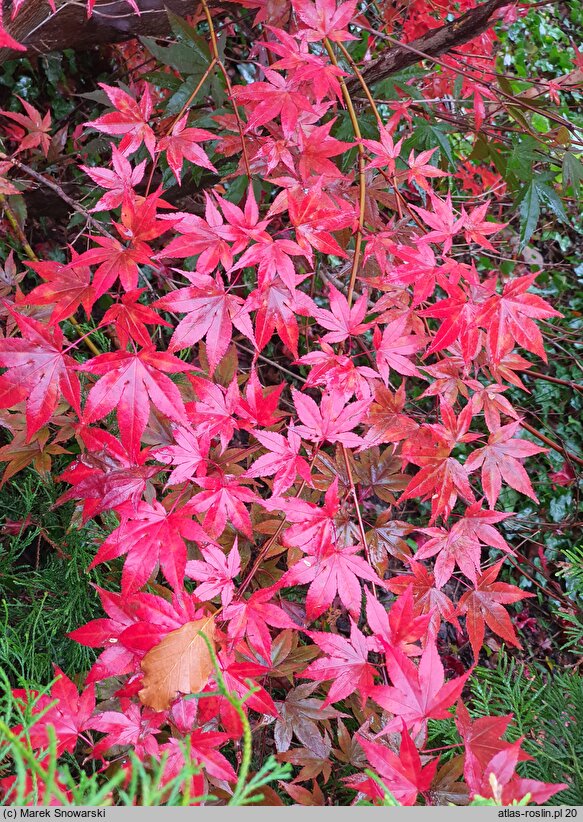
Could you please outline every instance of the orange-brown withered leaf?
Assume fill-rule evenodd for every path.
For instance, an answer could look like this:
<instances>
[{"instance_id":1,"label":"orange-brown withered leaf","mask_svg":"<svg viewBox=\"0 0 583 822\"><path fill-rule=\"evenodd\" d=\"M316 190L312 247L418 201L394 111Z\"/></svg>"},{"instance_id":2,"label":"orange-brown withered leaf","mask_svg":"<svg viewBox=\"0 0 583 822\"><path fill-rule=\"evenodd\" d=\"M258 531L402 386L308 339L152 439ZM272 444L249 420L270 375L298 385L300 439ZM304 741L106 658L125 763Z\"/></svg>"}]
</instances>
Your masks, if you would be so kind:
<instances>
[{"instance_id":1,"label":"orange-brown withered leaf","mask_svg":"<svg viewBox=\"0 0 583 822\"><path fill-rule=\"evenodd\" d=\"M213 664L210 652L203 635L207 637L214 649L215 624L212 616L186 623L180 628L171 632L157 645L146 654L142 661L141 666L144 673L143 686L139 693L141 703L153 709L159 711L169 708L172 701L180 694L187 694L199 692L205 687L213 670Z\"/></svg>"}]
</instances>

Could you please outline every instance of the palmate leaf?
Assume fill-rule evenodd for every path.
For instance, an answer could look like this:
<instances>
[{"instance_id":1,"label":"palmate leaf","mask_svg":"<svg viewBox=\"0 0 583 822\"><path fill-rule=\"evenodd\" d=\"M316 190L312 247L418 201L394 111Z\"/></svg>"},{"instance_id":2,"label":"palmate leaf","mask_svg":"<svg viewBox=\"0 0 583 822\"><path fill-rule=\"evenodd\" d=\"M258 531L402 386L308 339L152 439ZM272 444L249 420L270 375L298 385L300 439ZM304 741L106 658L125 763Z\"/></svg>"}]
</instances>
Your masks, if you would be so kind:
<instances>
[{"instance_id":1,"label":"palmate leaf","mask_svg":"<svg viewBox=\"0 0 583 822\"><path fill-rule=\"evenodd\" d=\"M513 603L534 595L523 591L517 587L506 583L496 582L503 560L486 570L478 577L474 590L466 592L460 600L459 611L466 616L466 624L469 637L476 660L482 647L486 625L497 635L513 646L520 648L521 646L509 615L503 605Z\"/></svg>"},{"instance_id":2,"label":"palmate leaf","mask_svg":"<svg viewBox=\"0 0 583 822\"><path fill-rule=\"evenodd\" d=\"M563 183L564 188L572 186L575 197L579 197L579 192L580 184L583 180L583 164L579 158L570 152L565 152L563 159L562 169Z\"/></svg>"},{"instance_id":3,"label":"palmate leaf","mask_svg":"<svg viewBox=\"0 0 583 822\"><path fill-rule=\"evenodd\" d=\"M99 421L116 407L122 443L133 453L138 453L141 437L147 425L151 403L162 413L177 423L187 423L185 407L178 388L167 375L191 371L191 366L168 353L155 350L152 345L136 353L120 351L100 355L79 366L78 370L102 376L90 391L84 411L86 423Z\"/></svg>"},{"instance_id":4,"label":"palmate leaf","mask_svg":"<svg viewBox=\"0 0 583 822\"><path fill-rule=\"evenodd\" d=\"M0 340L0 365L8 370L0 376L0 408L10 408L26 400L26 428L28 441L49 421L62 397L80 414L81 389L75 369L77 362L63 350L64 336L59 326L50 329L32 318L17 313L8 308L22 336Z\"/></svg>"},{"instance_id":5,"label":"palmate leaf","mask_svg":"<svg viewBox=\"0 0 583 822\"><path fill-rule=\"evenodd\" d=\"M532 179L519 193L518 198L520 206L520 228L521 250L527 245L536 229L540 216L542 206L548 206L563 223L568 221L563 205L555 190L551 187L555 177L554 173L536 174Z\"/></svg>"}]
</instances>

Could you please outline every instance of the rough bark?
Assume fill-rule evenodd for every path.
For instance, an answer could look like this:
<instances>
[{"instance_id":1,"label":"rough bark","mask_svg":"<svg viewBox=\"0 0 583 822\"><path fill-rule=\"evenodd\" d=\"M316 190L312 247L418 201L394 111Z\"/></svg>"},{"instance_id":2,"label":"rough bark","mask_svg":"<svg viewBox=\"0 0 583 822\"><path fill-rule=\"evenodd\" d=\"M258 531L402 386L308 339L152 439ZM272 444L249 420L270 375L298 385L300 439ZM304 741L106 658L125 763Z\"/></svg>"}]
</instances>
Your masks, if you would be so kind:
<instances>
[{"instance_id":1,"label":"rough bark","mask_svg":"<svg viewBox=\"0 0 583 822\"><path fill-rule=\"evenodd\" d=\"M108 43L119 42L143 35L167 36L170 30L165 9L169 8L177 14L183 16L193 11L193 0L136 0L142 14L136 15L125 0L97 0L92 17L87 19L84 0L57 0L57 10L54 14L45 0L28 0L6 28L15 39L28 47L28 55L42 54L67 48L81 50ZM488 0L450 23L431 31L408 44L400 44L388 49L361 72L367 84L373 84L420 61L424 56L436 57L475 38L489 27L496 10L510 4L514 0ZM24 53L0 48L0 63ZM359 90L359 80L353 77L348 83L349 91L353 93ZM8 8L4 20L9 18Z\"/></svg>"},{"instance_id":2,"label":"rough bark","mask_svg":"<svg viewBox=\"0 0 583 822\"><path fill-rule=\"evenodd\" d=\"M511 4L514 0L489 0L468 11L449 24L432 30L408 44L400 44L390 48L365 67L361 73L365 82L369 85L379 82L427 57L437 57L475 38L490 27L494 15L498 9ZM352 78L347 84L350 93L359 92L360 84L358 78Z\"/></svg>"},{"instance_id":3,"label":"rough bark","mask_svg":"<svg viewBox=\"0 0 583 822\"><path fill-rule=\"evenodd\" d=\"M137 15L125 0L97 0L92 17L87 19L85 0L57 0L54 14L45 0L29 0L21 8L14 20L10 21L10 10L6 7L4 17L7 30L13 38L28 48L27 53L0 48L0 64L9 59L67 49L86 50L98 45L119 42L143 35L165 36L171 33L166 8L183 17L188 14L192 14L196 7L196 0L136 0L142 14Z\"/></svg>"}]
</instances>

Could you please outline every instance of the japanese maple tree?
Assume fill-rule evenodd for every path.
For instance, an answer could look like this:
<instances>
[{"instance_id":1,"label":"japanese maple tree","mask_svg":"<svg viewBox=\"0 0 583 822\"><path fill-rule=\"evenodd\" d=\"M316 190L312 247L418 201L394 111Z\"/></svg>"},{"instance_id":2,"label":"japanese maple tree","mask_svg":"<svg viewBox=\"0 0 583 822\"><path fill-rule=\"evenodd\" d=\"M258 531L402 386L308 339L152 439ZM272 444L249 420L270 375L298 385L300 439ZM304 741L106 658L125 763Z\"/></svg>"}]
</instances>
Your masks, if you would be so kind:
<instances>
[{"instance_id":1,"label":"japanese maple tree","mask_svg":"<svg viewBox=\"0 0 583 822\"><path fill-rule=\"evenodd\" d=\"M59 459L62 497L77 524L94 521L107 530L87 570L107 567L108 586L98 590L105 615L73 630L70 640L96 650L95 662L75 684L59 669L51 694L13 693L39 717L27 742L37 751L47 750L47 725L53 725L60 755L81 746L103 768L130 747L145 762L165 760L168 781L184 764L183 740L200 768L190 796L233 795L238 779L235 746L247 744L240 713L271 751L297 768L288 795L306 805L325 798L332 765L345 764L344 787L376 804L388 789L404 805L433 803L441 752L429 750L427 725L456 715L467 802L477 795L508 803L525 797L542 803L564 787L522 778L520 742L504 741L508 717L470 718L462 700L483 648L521 647L513 607L531 594L504 575L514 553L503 525L513 514L508 500L536 500L535 471L546 471L544 459L530 459L558 445L531 426L512 398L524 387L520 376L547 359L540 324L560 315L537 291L536 274L522 253L533 231L504 196L509 183L484 157L484 140L504 133L513 104L515 130L529 114L516 115L517 100L497 80L494 22L523 13L513 2L493 2L485 23L433 63L417 48L417 74L386 74L386 37L411 42L440 27L447 15L472 14L480 4L414 1L379 19L350 0L237 1L253 36L229 63L224 56L241 18L203 1L190 24L173 22L178 44L169 45L167 72L131 71L130 84L103 84L74 135L80 158L66 160L88 199L70 202L83 231L71 230L67 249L35 248L21 226L13 243L22 277L2 292L0 414L10 442L0 451L10 477L24 466ZM0 115L7 151L0 180L11 216L28 168L45 179L55 118L23 100ZM454 155L440 120L457 125L448 101L461 95L475 104ZM171 54L173 47L205 55L206 65L194 81ZM458 636L459 671L445 665L447 630ZM458 178L456 163L491 181L484 192ZM9 800L14 778L6 777L0 787ZM241 699L237 713L222 687ZM2 27L2 44L16 47ZM572 150L557 138L558 153Z\"/></svg>"}]
</instances>

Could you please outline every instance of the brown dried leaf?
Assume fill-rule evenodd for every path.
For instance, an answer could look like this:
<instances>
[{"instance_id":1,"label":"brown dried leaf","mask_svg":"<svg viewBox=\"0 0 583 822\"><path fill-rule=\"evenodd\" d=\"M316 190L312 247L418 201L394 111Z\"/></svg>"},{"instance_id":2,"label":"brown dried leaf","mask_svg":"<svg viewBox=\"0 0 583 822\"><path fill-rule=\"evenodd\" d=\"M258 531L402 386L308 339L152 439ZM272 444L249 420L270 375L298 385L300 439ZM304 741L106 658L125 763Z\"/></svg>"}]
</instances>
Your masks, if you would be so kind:
<instances>
[{"instance_id":1,"label":"brown dried leaf","mask_svg":"<svg viewBox=\"0 0 583 822\"><path fill-rule=\"evenodd\" d=\"M325 805L324 797L320 788L316 780L312 781L313 790L311 791L299 785L280 782L279 785L294 801L296 805L311 806L321 806Z\"/></svg>"},{"instance_id":2,"label":"brown dried leaf","mask_svg":"<svg viewBox=\"0 0 583 822\"><path fill-rule=\"evenodd\" d=\"M409 477L400 472L401 459L393 455L391 448L386 448L382 453L378 447L372 447L357 457L352 456L355 467L355 480L365 489L383 501L392 504L396 504L395 492L404 490L410 480Z\"/></svg>"},{"instance_id":3,"label":"brown dried leaf","mask_svg":"<svg viewBox=\"0 0 583 822\"><path fill-rule=\"evenodd\" d=\"M324 702L311 696L318 686L313 683L299 685L287 694L285 701L275 703L280 713L275 726L274 736L277 752L282 753L289 749L294 733L298 740L310 750L316 754L325 756L329 751L329 744L325 743L317 723L322 721L347 716L331 707L323 707Z\"/></svg>"},{"instance_id":4,"label":"brown dried leaf","mask_svg":"<svg viewBox=\"0 0 583 822\"><path fill-rule=\"evenodd\" d=\"M213 617L191 621L165 636L163 640L146 654L141 663L144 674L143 686L138 695L143 704L157 711L168 709L172 701L180 694L196 693L204 688L213 670L213 664L210 652L202 635L206 636L214 649L215 626Z\"/></svg>"},{"instance_id":5,"label":"brown dried leaf","mask_svg":"<svg viewBox=\"0 0 583 822\"><path fill-rule=\"evenodd\" d=\"M322 741L322 748L321 752L317 753L306 748L298 748L277 754L278 761L288 762L302 769L293 782L293 784L317 778L321 773L325 784L331 776L332 764L329 758L331 750L331 744L328 735L324 734Z\"/></svg>"},{"instance_id":6,"label":"brown dried leaf","mask_svg":"<svg viewBox=\"0 0 583 822\"><path fill-rule=\"evenodd\" d=\"M367 540L370 559L377 572L382 577L388 567L388 554L404 562L413 554L405 538L415 529L408 524L399 520L391 520L390 512L386 511L377 518L374 528L367 532Z\"/></svg>"},{"instance_id":7,"label":"brown dried leaf","mask_svg":"<svg viewBox=\"0 0 583 822\"><path fill-rule=\"evenodd\" d=\"M463 775L464 757L461 755L453 758L440 767L435 776L430 789L430 793L432 800L432 804L439 805L448 805L453 804L457 806L467 805L469 802L469 790L467 785L460 781Z\"/></svg>"}]
</instances>

